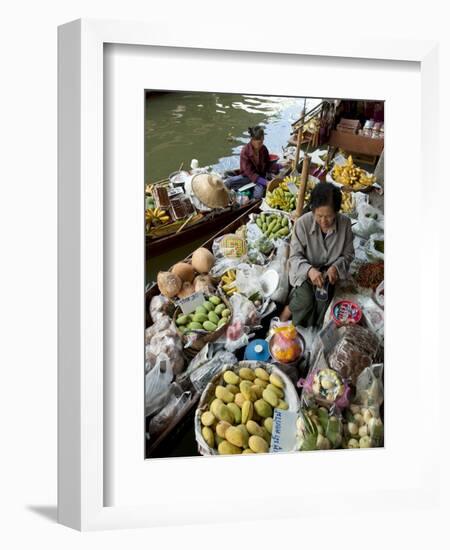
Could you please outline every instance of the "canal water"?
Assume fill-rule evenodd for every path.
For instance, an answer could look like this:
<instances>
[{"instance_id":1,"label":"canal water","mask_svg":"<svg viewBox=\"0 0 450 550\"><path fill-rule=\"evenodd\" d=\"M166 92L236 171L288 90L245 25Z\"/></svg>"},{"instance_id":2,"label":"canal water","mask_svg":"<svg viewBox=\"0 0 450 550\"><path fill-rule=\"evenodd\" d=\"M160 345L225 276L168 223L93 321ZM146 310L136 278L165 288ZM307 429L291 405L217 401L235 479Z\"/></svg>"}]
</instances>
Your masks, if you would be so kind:
<instances>
[{"instance_id":1,"label":"canal water","mask_svg":"<svg viewBox=\"0 0 450 550\"><path fill-rule=\"evenodd\" d=\"M210 166L219 173L239 167L239 156L241 147L249 141L248 126L263 125L265 132L265 144L271 153L277 154L282 157L291 133L291 124L298 119L305 104L305 98L296 98L218 93L180 92L157 93L149 92L146 97L145 122L145 183L157 181L166 177L172 172L177 171L182 163L185 169L190 169L191 159L197 159L200 166ZM178 249L171 250L155 258L147 258L147 281L155 280L157 271L169 268L174 263L184 258L197 246L209 238L213 233L194 243L187 243ZM306 111L319 103L321 99L306 99Z\"/></svg>"}]
</instances>

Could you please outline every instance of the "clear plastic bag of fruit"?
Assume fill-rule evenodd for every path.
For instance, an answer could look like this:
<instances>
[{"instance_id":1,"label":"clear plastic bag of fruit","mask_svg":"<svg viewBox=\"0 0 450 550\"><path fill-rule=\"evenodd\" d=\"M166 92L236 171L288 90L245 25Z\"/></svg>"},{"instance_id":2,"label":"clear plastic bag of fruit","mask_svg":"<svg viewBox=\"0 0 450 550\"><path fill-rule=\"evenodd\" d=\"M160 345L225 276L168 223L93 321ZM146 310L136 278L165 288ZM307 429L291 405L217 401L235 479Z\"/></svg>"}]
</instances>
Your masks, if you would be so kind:
<instances>
[{"instance_id":1,"label":"clear plastic bag of fruit","mask_svg":"<svg viewBox=\"0 0 450 550\"><path fill-rule=\"evenodd\" d=\"M298 450L302 451L325 450L341 448L343 440L343 424L340 414L330 411L324 407L313 406L309 407L301 407L297 421L297 432Z\"/></svg>"},{"instance_id":2,"label":"clear plastic bag of fruit","mask_svg":"<svg viewBox=\"0 0 450 550\"><path fill-rule=\"evenodd\" d=\"M314 365L310 370L306 378L300 378L297 384L298 388L302 388L302 402L309 406L319 405L334 410L341 410L345 408L349 405L349 400L350 388L347 382L335 371L329 368L322 351L320 351Z\"/></svg>"},{"instance_id":3,"label":"clear plastic bag of fruit","mask_svg":"<svg viewBox=\"0 0 450 550\"><path fill-rule=\"evenodd\" d=\"M284 363L293 363L299 359L303 351L302 341L294 325L290 322L286 323L279 323L271 329L270 348L271 354L275 360Z\"/></svg>"},{"instance_id":4,"label":"clear plastic bag of fruit","mask_svg":"<svg viewBox=\"0 0 450 550\"><path fill-rule=\"evenodd\" d=\"M384 426L380 414L379 406L364 406L353 402L345 412L343 421L344 423L344 434L343 447L352 449L357 448L367 448L382 447L384 443Z\"/></svg>"}]
</instances>

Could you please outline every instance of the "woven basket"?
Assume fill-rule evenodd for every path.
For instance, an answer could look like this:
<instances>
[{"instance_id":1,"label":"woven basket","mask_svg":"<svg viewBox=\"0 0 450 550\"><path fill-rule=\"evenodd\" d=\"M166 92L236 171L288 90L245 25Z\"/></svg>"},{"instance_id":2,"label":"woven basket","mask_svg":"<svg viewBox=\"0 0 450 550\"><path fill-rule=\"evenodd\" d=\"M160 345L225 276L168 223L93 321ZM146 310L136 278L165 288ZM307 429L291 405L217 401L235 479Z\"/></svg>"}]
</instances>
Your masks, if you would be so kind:
<instances>
[{"instance_id":1,"label":"woven basket","mask_svg":"<svg viewBox=\"0 0 450 550\"><path fill-rule=\"evenodd\" d=\"M225 324L213 332L201 331L192 331L199 335L196 339L189 347L185 347L185 353L189 356L193 356L199 351L208 343L215 341L226 332L233 314L231 305L227 297L222 292L220 297L231 313L230 312L229 322ZM176 319L181 312L181 308L177 307L174 312L173 321L175 322ZM183 334L182 339L183 343L187 344L188 340L187 336Z\"/></svg>"},{"instance_id":2,"label":"woven basket","mask_svg":"<svg viewBox=\"0 0 450 550\"><path fill-rule=\"evenodd\" d=\"M223 372L227 370L233 370L237 375L240 368L247 367L254 370L259 367L265 369L269 374L274 373L281 377L284 383L284 400L289 406L289 411L298 412L300 405L300 401L295 387L287 375L274 365L258 361L241 361L233 365L224 365L222 371L215 376L207 386L201 396L198 408L195 413L195 435L198 446L199 453L204 456L218 455L218 451L209 447L204 439L202 434L201 415L208 409L211 402L215 397L215 389L217 385L223 381Z\"/></svg>"}]
</instances>

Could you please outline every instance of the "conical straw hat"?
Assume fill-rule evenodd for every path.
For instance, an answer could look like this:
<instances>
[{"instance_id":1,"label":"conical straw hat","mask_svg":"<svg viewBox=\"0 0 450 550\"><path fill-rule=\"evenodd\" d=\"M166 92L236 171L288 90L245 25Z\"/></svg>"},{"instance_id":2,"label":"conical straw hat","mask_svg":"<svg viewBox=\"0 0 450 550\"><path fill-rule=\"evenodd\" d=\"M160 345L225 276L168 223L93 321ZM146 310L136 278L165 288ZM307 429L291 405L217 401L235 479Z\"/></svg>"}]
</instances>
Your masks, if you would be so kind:
<instances>
[{"instance_id":1,"label":"conical straw hat","mask_svg":"<svg viewBox=\"0 0 450 550\"><path fill-rule=\"evenodd\" d=\"M211 174L199 174L192 177L191 186L193 192L199 200L209 208L224 208L229 204L230 198L227 188L220 178Z\"/></svg>"}]
</instances>

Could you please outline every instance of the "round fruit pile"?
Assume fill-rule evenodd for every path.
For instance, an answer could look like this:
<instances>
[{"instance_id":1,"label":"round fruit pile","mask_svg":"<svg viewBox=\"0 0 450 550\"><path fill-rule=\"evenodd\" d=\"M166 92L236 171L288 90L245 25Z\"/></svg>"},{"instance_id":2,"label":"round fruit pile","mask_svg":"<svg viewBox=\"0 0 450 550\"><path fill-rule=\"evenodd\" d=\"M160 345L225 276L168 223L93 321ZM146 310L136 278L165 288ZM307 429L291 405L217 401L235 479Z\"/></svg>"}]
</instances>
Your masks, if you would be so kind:
<instances>
[{"instance_id":1,"label":"round fruit pile","mask_svg":"<svg viewBox=\"0 0 450 550\"><path fill-rule=\"evenodd\" d=\"M198 306L194 312L190 314L177 314L175 321L181 334L186 334L192 331L202 331L213 332L225 325L229 322L231 314L230 310L220 297L216 296L211 296L205 300L201 306Z\"/></svg>"},{"instance_id":2,"label":"round fruit pile","mask_svg":"<svg viewBox=\"0 0 450 550\"><path fill-rule=\"evenodd\" d=\"M274 408L285 410L289 408L288 404L284 401L285 393L284 383L281 377L273 372L269 374L263 367L253 368L243 367L236 371L229 369L222 373L208 404L196 412L200 417L202 438L209 448L222 455L231 454L249 454L269 452L273 422L273 412Z\"/></svg>"}]
</instances>

